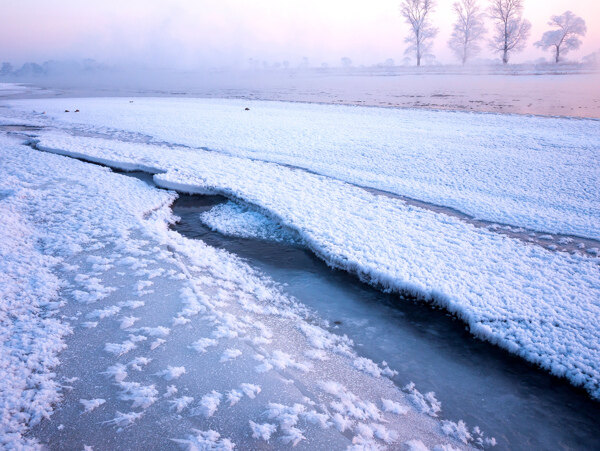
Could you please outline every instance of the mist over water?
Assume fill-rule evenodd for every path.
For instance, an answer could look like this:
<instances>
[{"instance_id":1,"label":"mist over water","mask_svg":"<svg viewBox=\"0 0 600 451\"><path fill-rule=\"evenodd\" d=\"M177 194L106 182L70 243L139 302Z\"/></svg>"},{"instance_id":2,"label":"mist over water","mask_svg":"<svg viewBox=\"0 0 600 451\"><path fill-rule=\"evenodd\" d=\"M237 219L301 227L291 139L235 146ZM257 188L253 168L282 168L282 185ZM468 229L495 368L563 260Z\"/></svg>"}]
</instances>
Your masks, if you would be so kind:
<instances>
[{"instance_id":1,"label":"mist over water","mask_svg":"<svg viewBox=\"0 0 600 451\"><path fill-rule=\"evenodd\" d=\"M600 72L594 72L581 66L525 65L516 67L483 66L466 70L458 66L446 67L385 67L342 69L338 68L318 69L289 69L226 71L127 70L107 69L69 73L58 72L47 75L13 80L30 83L40 88L30 92L0 93L2 98L35 97L89 97L122 96L239 98L253 100L293 101L400 108L414 108L595 118L600 118Z\"/></svg>"},{"instance_id":2,"label":"mist over water","mask_svg":"<svg viewBox=\"0 0 600 451\"><path fill-rule=\"evenodd\" d=\"M524 0L523 16L532 23L532 31L523 52L513 52L506 67L488 44L492 34L492 19L485 17L486 33L479 44L480 49L463 68L448 44L456 17L450 0L438 1L429 19L438 32L423 59L424 67L416 68L414 55L407 51L410 28L400 13L400 0L383 0L370 5L355 1L285 1L260 0L250 3L228 0L218 2L179 0L133 0L124 4L115 0L83 2L64 0L58 3L23 0L4 2L0 8L3 24L0 28L0 82L29 83L47 89L30 95L93 96L196 96L335 103L359 105L592 117L600 117L600 74L600 4L586 0ZM533 45L549 28L547 19L568 9L585 20L588 27L580 48L567 54L562 64L552 64L552 53ZM487 10L490 0L478 0L482 10Z\"/></svg>"},{"instance_id":3,"label":"mist over water","mask_svg":"<svg viewBox=\"0 0 600 451\"><path fill-rule=\"evenodd\" d=\"M368 5L363 2L334 0L325 2L313 0L279 2L271 0L259 0L249 3L236 0L224 0L219 2L182 0L132 0L124 3L113 0L80 2L75 0L62 0L58 2L43 2L39 0L7 0L0 7L4 23L0 30L0 61L12 62L17 67L29 61L80 61L89 57L105 65L125 68L174 69L178 70L241 69L278 65L291 68L303 67L342 66L341 58L347 58L353 66L372 66L393 58L396 65L404 64L406 44L404 40L410 29L401 16L399 9L400 0L382 0ZM552 14L560 14L569 9L586 20L588 31L581 48L568 55L569 59L580 61L583 57L600 49L600 4L587 0L525 0L523 16L533 24L532 33L525 50L511 58L511 64L551 58L551 54L532 45L548 28L547 22ZM455 18L451 0L439 0L431 16L431 22L439 31L434 41L427 63L455 64L459 62L447 45ZM488 46L492 25L486 18L487 33L478 60L499 62L499 57ZM489 1L481 0L482 8L487 9Z\"/></svg>"}]
</instances>

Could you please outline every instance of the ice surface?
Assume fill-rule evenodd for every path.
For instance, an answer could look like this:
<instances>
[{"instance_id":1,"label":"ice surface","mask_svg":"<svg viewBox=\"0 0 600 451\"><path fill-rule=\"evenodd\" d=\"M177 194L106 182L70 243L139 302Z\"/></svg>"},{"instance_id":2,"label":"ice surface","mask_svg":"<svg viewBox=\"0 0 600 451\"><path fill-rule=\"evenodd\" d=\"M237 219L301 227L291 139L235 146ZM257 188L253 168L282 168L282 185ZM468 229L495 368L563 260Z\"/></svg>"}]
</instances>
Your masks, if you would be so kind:
<instances>
[{"instance_id":1,"label":"ice surface","mask_svg":"<svg viewBox=\"0 0 600 451\"><path fill-rule=\"evenodd\" d=\"M391 111L257 102L248 114L238 111L239 102L194 100L142 100L132 108L118 99L78 99L84 107L78 117L60 115L60 101L15 102L12 114L64 130L39 133L39 148L121 168L149 170L158 185L188 192L225 194L234 201L223 218L238 220L233 234L250 224L254 237L272 238L281 230L290 230L331 265L357 273L367 281L395 290L406 290L448 308L468 323L472 332L581 385L599 397L598 303L600 287L597 258L547 251L365 189L357 185L371 186L460 209L475 216L530 227L548 233L574 233L598 239L598 174L593 162L598 137L596 122L449 113ZM410 384L402 394L388 380L394 371L358 356L349 341L330 332L276 288L235 257L167 231L173 195L92 165L2 142L0 207L11 214L5 229L17 231L0 240L10 258L7 268L41 284L45 299L62 301L72 324L97 323L95 328L76 327L65 354L90 355L84 363L67 359L63 368L89 376L73 383L74 404L67 398L53 418L35 430L83 446L75 430L87 430L86 445L106 434L104 427L122 428L121 443L146 443L161 432L155 418L176 414L185 421L167 421L176 444L255 445L253 425L276 425L268 443L309 446L334 442L343 446L397 446L415 439L429 447L466 440L477 445L482 438L459 421L442 423L429 417L440 411L434 394L422 394ZM35 344L9 343L3 355L17 356L6 367L17 368L16 387L23 387L28 376L47 382L48 391L13 389L10 401L19 415L3 426L5 443L22 443L25 427L36 423L59 397L50 372L67 329L62 322L40 314L34 302L18 308L27 334L52 331L39 321L51 319L55 331ZM107 404L82 416L79 399L105 399ZM125 312L136 307L137 328L121 329ZM186 371L167 383L163 373L184 363ZM28 112L34 104L49 111L47 120ZM75 427L44 429L53 420ZM41 396L39 403L22 407L32 394ZM8 316L8 332L21 330ZM220 361L234 349L238 357ZM34 365L25 365L24 348Z\"/></svg>"},{"instance_id":2,"label":"ice surface","mask_svg":"<svg viewBox=\"0 0 600 451\"><path fill-rule=\"evenodd\" d=\"M0 96L7 96L20 93L24 93L36 88L22 84L18 83L6 83L2 82L4 83L0 83Z\"/></svg>"},{"instance_id":3,"label":"ice surface","mask_svg":"<svg viewBox=\"0 0 600 451\"><path fill-rule=\"evenodd\" d=\"M81 113L75 115L63 114L65 99L10 101L11 105L21 110L42 109L61 124L100 131L123 130L146 139L208 149L252 159L265 160L298 167L352 183L388 191L459 210L477 218L554 233L571 234L599 239L598 217L600 184L594 150L600 148L600 121L454 112L405 110L273 102L255 102L213 99L164 99L139 99L132 105L125 99L77 99ZM161 166L139 157L120 160L124 169L146 168L149 172L160 172ZM47 142L48 147L64 148L59 145ZM82 149L65 149L75 153Z\"/></svg>"},{"instance_id":4,"label":"ice surface","mask_svg":"<svg viewBox=\"0 0 600 451\"><path fill-rule=\"evenodd\" d=\"M146 210L158 207L173 198L172 194L160 191L144 197L142 193L148 189L134 185L126 196L119 195L119 208L105 200L115 197L116 190L124 190L117 180L111 188L100 182L92 183L93 188L83 189L82 178L93 178L83 169L78 172L79 182L73 183L66 173L62 178L57 175L50 181L48 174L65 172L64 165L54 160L34 157L14 141L0 136L0 228L2 232L0 242L0 264L1 296L0 309L1 333L0 368L2 384L0 447L9 447L31 443L31 439L21 437L26 427L35 425L52 413L52 404L59 401L59 385L54 379L50 369L58 363L56 355L64 346L63 338L71 329L67 323L60 321L56 314L64 303L65 290L71 291L71 301L79 304L81 288L97 293L101 286L95 273L97 260L86 262L89 268L86 277L74 277L69 284L59 270L61 261L67 263L86 246L90 246L106 234L125 232ZM76 210L81 219L79 223L69 222L63 213L75 200L79 205ZM81 317L107 318L113 312L119 311L117 306L111 306L105 311L98 309ZM81 321L83 326L96 326L96 322ZM109 172L97 168L95 174L101 175ZM76 334L87 329L82 327L72 331ZM97 196L104 198L103 203L93 199ZM107 289L101 297L113 292ZM81 399L87 399L88 393L82 394ZM68 264L65 269L78 267Z\"/></svg>"},{"instance_id":5,"label":"ice surface","mask_svg":"<svg viewBox=\"0 0 600 451\"><path fill-rule=\"evenodd\" d=\"M226 202L228 203L218 205L200 215L200 219L210 228L226 235L248 238L262 239L293 244L301 244L303 240L292 230L286 230L276 222L257 211L247 206L243 206L234 202Z\"/></svg>"},{"instance_id":6,"label":"ice surface","mask_svg":"<svg viewBox=\"0 0 600 451\"><path fill-rule=\"evenodd\" d=\"M76 136L51 132L40 136L38 147L65 154L87 154L86 158L120 168L141 161L161 170L153 177L157 185L186 192L223 194L256 206L285 227L296 231L308 246L331 265L356 273L369 282L389 289L405 291L437 303L460 317L469 324L471 332L584 387L595 397L600 396L600 350L594 345L600 341L600 333L593 320L600 312L600 274L597 260L589 257L549 251L475 227L456 218L406 204L400 199L379 195L349 183L283 165L208 151ZM551 196L570 198L561 203L561 220L569 227L587 215L589 236L596 236L599 210L594 206L600 197L583 199L599 187L578 186L582 177L567 178L549 173L537 178L530 174L541 168L515 158L518 163L503 169L507 181L498 184L520 190L518 205L528 205L528 214L536 214L546 208L536 204L537 188L511 179L510 167L517 171L527 166L527 177L519 172L523 180L537 180L541 183L557 180L546 192L543 203ZM479 159L496 168L505 166L493 157L508 150L496 147L494 155L487 153L478 140L477 160L472 153L470 163L446 160L450 157L430 154L427 166L446 167L471 167ZM573 155L585 155L577 162L571 161L571 152L562 160L553 154L553 164L563 170L576 167L586 160L586 171L595 166L585 159L592 158L594 141L584 141ZM520 117L519 122L529 122L534 135L555 119ZM561 125L576 134L581 127L597 127L595 121L562 121ZM511 119L466 114L461 123L477 122L473 127L483 127L480 122ZM513 211L511 205L502 203L511 196L505 193L493 202L505 212ZM323 114L316 106L303 106L302 114ZM223 326L214 333L234 336L237 332ZM347 121L355 120L356 109L346 108ZM117 102L98 99L99 110L113 104ZM465 192L465 187L450 185L457 196ZM539 227L553 229L549 215ZM526 140L542 161L544 152ZM566 132L556 139L581 139ZM306 161L320 158L307 149ZM288 113L305 117L292 105ZM595 170L581 184L599 176ZM200 101L195 107L202 111L206 104ZM456 172L456 180L470 180ZM563 142L551 147L557 153ZM582 216L576 213L581 207L587 212ZM570 218L569 210L578 216L578 220ZM191 302L189 309L202 309ZM157 101L159 112L165 101ZM269 368L270 360L259 368ZM338 156L343 162L345 151ZM222 108L231 108L229 101ZM569 228L561 231L576 232Z\"/></svg>"},{"instance_id":7,"label":"ice surface","mask_svg":"<svg viewBox=\"0 0 600 451\"><path fill-rule=\"evenodd\" d=\"M86 446L111 448L192 446L255 447L262 438L254 439L251 424L265 424L265 412L272 412L272 423L278 426L268 440L277 446L296 444L299 450L311 447L343 449L368 429L375 431L371 443L383 445L397 435L398 443L416 437L428 444L460 443L444 436L440 423L412 409L404 417L380 412L377 421L346 420L336 416L336 424L345 424L346 436L331 426L333 413L320 405L323 396L328 404L337 400L322 390L319 382L327 378L355 396L344 405L347 411L373 405L383 398L408 406L406 396L386 377L375 378L354 367L353 362L361 357L341 338L322 328L322 323L273 284L235 256L188 239L168 229L173 193L84 162L31 149L1 137L0 191L1 219L11 232L0 239L6 284L2 287L2 308L11 311L1 319L7 338L2 344L2 358L9 358L2 370L15 371L2 381L2 446L35 445L35 437L53 447L80 449ZM92 280L89 291L101 286L115 288L90 304L78 302L76 290L83 291L83 282ZM130 298L138 286L147 291L148 273L136 273L146 269L157 274L152 279L152 293L143 294L143 303ZM325 359L308 361L305 356L317 336ZM69 389L61 392L55 374L71 381ZM254 370L261 361L272 366L259 373ZM186 318L190 321L171 328L175 318ZM58 366L57 352L65 347L62 364ZM135 307L135 328L127 315ZM238 357L219 363L222 355ZM32 289L30 302L20 301ZM92 317L96 327L84 327ZM72 325L73 334L63 338ZM22 434L31 426L27 440Z\"/></svg>"}]
</instances>

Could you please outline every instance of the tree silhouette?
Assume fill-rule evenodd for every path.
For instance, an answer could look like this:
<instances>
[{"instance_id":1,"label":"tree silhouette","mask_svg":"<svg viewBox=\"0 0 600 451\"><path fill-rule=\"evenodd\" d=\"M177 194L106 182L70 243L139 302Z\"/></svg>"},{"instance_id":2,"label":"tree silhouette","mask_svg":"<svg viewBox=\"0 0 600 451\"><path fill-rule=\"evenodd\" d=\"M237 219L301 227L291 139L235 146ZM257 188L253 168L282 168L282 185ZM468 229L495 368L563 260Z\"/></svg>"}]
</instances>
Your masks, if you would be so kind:
<instances>
[{"instance_id":1,"label":"tree silhouette","mask_svg":"<svg viewBox=\"0 0 600 451\"><path fill-rule=\"evenodd\" d=\"M530 33L531 26L530 22L522 18L523 0L492 0L489 10L489 16L494 22L494 34L491 39L490 44L491 48L502 54L502 62L507 65L511 53L523 50Z\"/></svg>"},{"instance_id":2,"label":"tree silhouette","mask_svg":"<svg viewBox=\"0 0 600 451\"><path fill-rule=\"evenodd\" d=\"M572 50L579 48L582 42L578 36L585 36L587 29L584 19L575 15L571 11L567 11L558 17L558 15L552 16L548 24L556 29L545 32L540 41L536 42L535 45L545 50L552 48L556 64L560 61L561 56Z\"/></svg>"},{"instance_id":3,"label":"tree silhouette","mask_svg":"<svg viewBox=\"0 0 600 451\"><path fill-rule=\"evenodd\" d=\"M451 37L448 43L449 46L464 65L468 59L477 54L481 50L478 43L486 32L483 21L484 15L479 6L477 0L461 0L454 3L453 8L456 14L456 20Z\"/></svg>"},{"instance_id":4,"label":"tree silhouette","mask_svg":"<svg viewBox=\"0 0 600 451\"><path fill-rule=\"evenodd\" d=\"M411 45L405 50L405 54L415 54L417 62L417 66L421 66L421 60L426 53L430 50L432 44L432 40L436 35L438 30L430 24L429 15L433 10L435 6L434 0L403 0L400 6L400 11L405 20L411 26L411 32L404 40Z\"/></svg>"}]
</instances>

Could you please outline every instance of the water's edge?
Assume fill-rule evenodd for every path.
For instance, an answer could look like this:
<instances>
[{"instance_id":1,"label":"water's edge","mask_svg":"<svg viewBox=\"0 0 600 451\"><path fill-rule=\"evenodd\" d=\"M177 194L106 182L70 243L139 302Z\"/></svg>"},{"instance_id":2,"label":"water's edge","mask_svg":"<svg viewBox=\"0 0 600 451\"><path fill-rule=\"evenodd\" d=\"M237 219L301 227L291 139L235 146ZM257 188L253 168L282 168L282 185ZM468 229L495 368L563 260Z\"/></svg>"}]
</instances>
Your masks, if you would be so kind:
<instances>
[{"instance_id":1,"label":"water's edge","mask_svg":"<svg viewBox=\"0 0 600 451\"><path fill-rule=\"evenodd\" d=\"M479 425L490 436L495 436L502 448L521 449L579 448L600 449L600 436L595 433L597 420L600 416L600 404L591 400L584 390L574 387L566 380L552 375L494 345L477 339L466 330L464 323L441 309L405 294L388 294L366 284L355 275L331 268L311 250L300 248L289 249L283 244L225 237L202 227L198 217L199 212L225 200L225 198L181 194L172 207L175 214L183 219L172 228L188 238L201 239L211 246L223 248L243 258L283 286L287 292L315 310L325 319L330 321L337 332L346 333L357 342L361 354L378 362L385 360L400 373L394 380L400 387L412 379L424 391L435 390L444 405L444 417L464 420L471 425ZM116 172L136 177L156 187L151 173L122 171L112 168ZM376 326L361 324L356 320L368 314ZM107 165L82 158L70 157L94 164Z\"/></svg>"}]
</instances>

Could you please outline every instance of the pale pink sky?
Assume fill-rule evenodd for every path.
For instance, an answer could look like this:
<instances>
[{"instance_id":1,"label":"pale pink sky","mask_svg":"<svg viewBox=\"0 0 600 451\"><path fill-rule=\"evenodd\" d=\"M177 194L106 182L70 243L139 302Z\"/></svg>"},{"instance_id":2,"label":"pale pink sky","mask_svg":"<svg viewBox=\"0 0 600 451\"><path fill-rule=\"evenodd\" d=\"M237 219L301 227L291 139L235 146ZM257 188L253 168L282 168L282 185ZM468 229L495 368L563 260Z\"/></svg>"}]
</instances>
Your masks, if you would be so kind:
<instances>
[{"instance_id":1,"label":"pale pink sky","mask_svg":"<svg viewBox=\"0 0 600 451\"><path fill-rule=\"evenodd\" d=\"M244 63L251 57L272 61L289 60L293 66L304 56L309 57L311 65L338 64L341 56L348 56L357 64L373 64L392 57L398 62L402 61L405 46L403 39L408 30L399 14L399 0L255 0L53 0L1 0L0 61L22 62L91 57L107 63L145 63L154 66L175 66L181 68L196 68L205 65L227 65ZM549 55L532 46L547 28L548 17L568 9L587 20L588 32L581 49L568 57L579 58L600 49L600 0L525 0L525 16L533 23L532 36L525 52L514 56L514 63ZM450 9L454 0L438 0L438 7L432 19L440 30L433 52L441 63L455 62L446 44L454 18ZM486 48L480 56L489 59L494 55ZM483 6L488 0L481 0Z\"/></svg>"}]
</instances>

